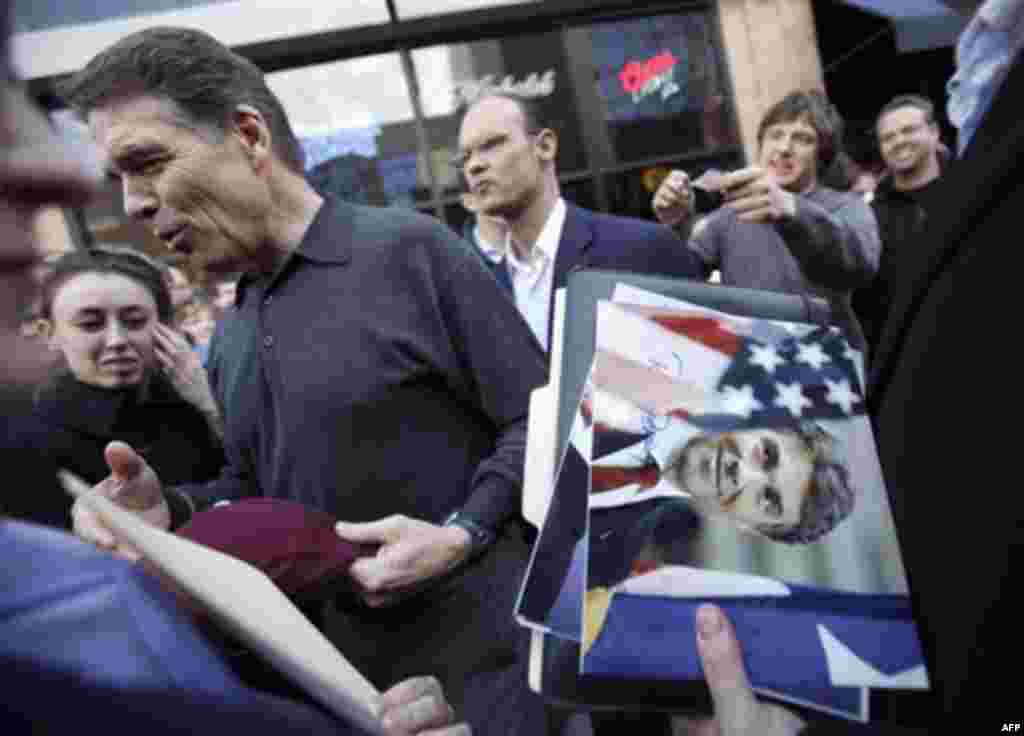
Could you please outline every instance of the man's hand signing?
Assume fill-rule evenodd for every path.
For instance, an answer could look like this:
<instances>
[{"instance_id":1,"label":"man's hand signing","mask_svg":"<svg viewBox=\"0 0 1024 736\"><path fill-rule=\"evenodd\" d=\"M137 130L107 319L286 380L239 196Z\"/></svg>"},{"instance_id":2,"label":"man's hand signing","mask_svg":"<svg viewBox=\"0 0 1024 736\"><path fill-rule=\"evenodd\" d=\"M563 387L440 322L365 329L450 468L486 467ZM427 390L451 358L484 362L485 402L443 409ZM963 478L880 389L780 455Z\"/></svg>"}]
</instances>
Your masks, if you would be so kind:
<instances>
[{"instance_id":1,"label":"man's hand signing","mask_svg":"<svg viewBox=\"0 0 1024 736\"><path fill-rule=\"evenodd\" d=\"M414 592L423 584L451 570L468 557L471 547L469 533L456 526L442 526L400 515L393 515L376 521L365 523L337 522L336 531L343 539L355 543L381 545L374 556L357 559L350 568L350 574L364 590L363 597L367 604L374 607L385 606Z\"/></svg>"}]
</instances>

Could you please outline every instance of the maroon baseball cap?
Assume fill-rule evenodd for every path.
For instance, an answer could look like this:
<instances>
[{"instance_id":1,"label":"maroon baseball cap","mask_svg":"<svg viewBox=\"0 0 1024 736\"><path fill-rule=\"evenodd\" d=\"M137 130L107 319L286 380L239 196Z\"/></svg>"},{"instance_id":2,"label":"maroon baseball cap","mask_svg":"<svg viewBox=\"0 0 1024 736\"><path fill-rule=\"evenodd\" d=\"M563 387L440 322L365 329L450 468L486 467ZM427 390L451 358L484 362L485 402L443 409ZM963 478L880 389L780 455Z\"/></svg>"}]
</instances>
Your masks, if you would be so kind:
<instances>
[{"instance_id":1,"label":"maroon baseball cap","mask_svg":"<svg viewBox=\"0 0 1024 736\"><path fill-rule=\"evenodd\" d=\"M376 545L358 545L341 539L335 531L336 519L328 514L290 501L268 498L247 498L222 504L194 514L190 521L175 531L179 536L247 562L265 573L286 595L302 603L323 599L354 585L347 573L351 564L357 557L374 555ZM184 605L195 614L201 614L201 607L185 595ZM184 593L173 583L170 588L180 596Z\"/></svg>"}]
</instances>

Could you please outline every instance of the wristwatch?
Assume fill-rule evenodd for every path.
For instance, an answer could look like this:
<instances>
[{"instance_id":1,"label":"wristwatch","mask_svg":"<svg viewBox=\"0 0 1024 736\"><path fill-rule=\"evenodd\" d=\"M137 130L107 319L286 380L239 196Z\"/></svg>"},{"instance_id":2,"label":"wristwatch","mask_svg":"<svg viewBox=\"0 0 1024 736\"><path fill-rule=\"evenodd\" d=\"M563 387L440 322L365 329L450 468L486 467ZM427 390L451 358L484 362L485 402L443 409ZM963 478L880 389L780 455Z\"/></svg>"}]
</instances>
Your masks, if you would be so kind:
<instances>
[{"instance_id":1,"label":"wristwatch","mask_svg":"<svg viewBox=\"0 0 1024 736\"><path fill-rule=\"evenodd\" d=\"M496 533L491 529L462 511L456 510L443 521L443 526L456 526L462 528L470 535L470 557L474 558L486 550L496 540Z\"/></svg>"}]
</instances>

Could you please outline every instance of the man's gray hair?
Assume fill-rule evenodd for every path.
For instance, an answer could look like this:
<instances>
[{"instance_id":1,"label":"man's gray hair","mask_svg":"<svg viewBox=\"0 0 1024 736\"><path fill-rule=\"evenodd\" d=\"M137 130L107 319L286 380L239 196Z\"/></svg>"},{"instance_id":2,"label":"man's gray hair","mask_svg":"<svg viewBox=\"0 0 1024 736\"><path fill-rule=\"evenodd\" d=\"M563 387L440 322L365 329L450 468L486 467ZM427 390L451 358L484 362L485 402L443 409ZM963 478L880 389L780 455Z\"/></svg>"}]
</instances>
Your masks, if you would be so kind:
<instances>
[{"instance_id":1,"label":"man's gray hair","mask_svg":"<svg viewBox=\"0 0 1024 736\"><path fill-rule=\"evenodd\" d=\"M814 422L802 421L788 430L801 438L812 455L812 475L809 488L801 507L800 520L796 526L771 525L757 528L761 533L776 541L792 544L808 544L816 541L831 531L852 512L857 498L849 482L849 470L845 461L840 455L837 440Z\"/></svg>"},{"instance_id":2,"label":"man's gray hair","mask_svg":"<svg viewBox=\"0 0 1024 736\"><path fill-rule=\"evenodd\" d=\"M143 94L170 101L183 116L182 123L190 127L225 132L230 128L232 116L239 105L245 104L257 109L267 122L273 141L274 151L288 168L301 175L304 170L304 152L292 129L282 105L267 85L262 70L206 33L192 29L172 27L154 27L126 36L95 56L82 70L60 86L60 95L82 116L123 95Z\"/></svg>"}]
</instances>

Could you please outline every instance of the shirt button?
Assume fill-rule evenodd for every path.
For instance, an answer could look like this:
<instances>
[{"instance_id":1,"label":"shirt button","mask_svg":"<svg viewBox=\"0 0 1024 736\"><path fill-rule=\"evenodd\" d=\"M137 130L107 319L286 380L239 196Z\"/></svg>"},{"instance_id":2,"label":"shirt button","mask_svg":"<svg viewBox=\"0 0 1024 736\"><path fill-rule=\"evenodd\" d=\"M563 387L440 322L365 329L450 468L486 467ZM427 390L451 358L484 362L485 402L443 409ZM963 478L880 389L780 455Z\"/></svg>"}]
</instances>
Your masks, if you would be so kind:
<instances>
[{"instance_id":1,"label":"shirt button","mask_svg":"<svg viewBox=\"0 0 1024 736\"><path fill-rule=\"evenodd\" d=\"M269 335L264 337L263 343L266 348L271 348L274 343L274 338Z\"/></svg>"}]
</instances>

